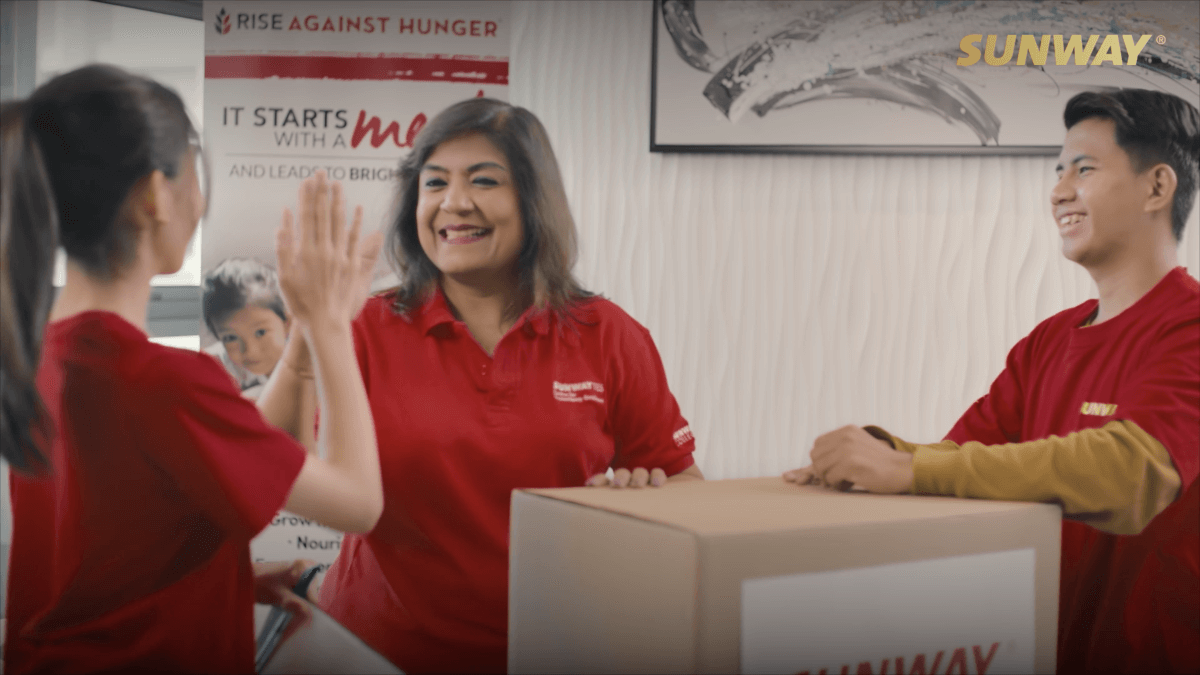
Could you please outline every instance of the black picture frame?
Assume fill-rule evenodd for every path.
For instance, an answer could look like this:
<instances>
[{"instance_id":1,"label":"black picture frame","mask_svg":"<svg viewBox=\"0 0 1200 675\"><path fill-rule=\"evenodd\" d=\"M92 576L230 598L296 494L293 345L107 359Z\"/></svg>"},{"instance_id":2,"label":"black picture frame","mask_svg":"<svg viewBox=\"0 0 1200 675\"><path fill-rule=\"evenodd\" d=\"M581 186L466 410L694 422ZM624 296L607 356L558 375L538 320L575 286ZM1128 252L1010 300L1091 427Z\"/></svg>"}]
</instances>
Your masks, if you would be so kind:
<instances>
[{"instance_id":1,"label":"black picture frame","mask_svg":"<svg viewBox=\"0 0 1200 675\"><path fill-rule=\"evenodd\" d=\"M650 78L650 151L656 153L712 153L890 155L989 155L1054 156L1060 151L1061 125L1061 110L1067 96L1062 94L1055 101L1052 115L1044 115L1049 137L1046 142L1037 144L963 144L957 145L924 143L866 144L841 144L796 143L787 141L750 143L696 142L663 139L659 132L659 122L667 112L660 98L661 80L660 65L665 57L686 61L674 43L663 44L663 33L670 33L670 28L665 26L664 9L668 3L674 6L672 11L695 6L695 2L684 0L653 0ZM1137 65L1126 67L1133 69L1140 66L1156 75L1172 75L1172 64L1165 64L1161 58L1146 49L1137 59ZM1089 78L1094 79L1112 76L1113 86L1130 79L1127 73L1101 70L1115 65L1090 66ZM1111 7L1111 12L1120 13L1129 0L1114 0L1108 3L1099 2L1089 5L1100 16ZM1194 18L1190 29L1184 28L1184 41L1200 42L1200 18ZM697 93L696 114L711 115L712 111L698 109L709 103ZM698 24L693 23L697 30L689 38L702 38ZM1186 78L1193 86L1195 74L1188 73ZM1043 66L1044 79L1054 79ZM1031 33L1039 26L1031 25L1024 31ZM1172 34L1170 39L1178 41L1180 36Z\"/></svg>"}]
</instances>

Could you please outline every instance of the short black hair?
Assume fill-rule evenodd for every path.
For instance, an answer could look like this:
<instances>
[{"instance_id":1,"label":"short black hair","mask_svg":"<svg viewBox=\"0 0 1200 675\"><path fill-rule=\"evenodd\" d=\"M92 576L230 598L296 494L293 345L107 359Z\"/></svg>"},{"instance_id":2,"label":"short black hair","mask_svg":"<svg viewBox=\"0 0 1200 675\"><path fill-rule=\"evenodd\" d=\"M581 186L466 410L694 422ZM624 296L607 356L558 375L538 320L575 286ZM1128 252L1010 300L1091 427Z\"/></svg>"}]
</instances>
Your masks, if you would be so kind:
<instances>
[{"instance_id":1,"label":"short black hair","mask_svg":"<svg viewBox=\"0 0 1200 675\"><path fill-rule=\"evenodd\" d=\"M205 324L215 337L218 333L218 327L233 314L251 304L272 310L284 321L288 321L287 312L279 290L277 274L273 267L252 258L229 258L205 275L202 285L202 307Z\"/></svg>"},{"instance_id":2,"label":"short black hair","mask_svg":"<svg viewBox=\"0 0 1200 675\"><path fill-rule=\"evenodd\" d=\"M1084 119L1099 117L1114 121L1116 142L1131 159L1134 170L1139 173L1160 162L1168 165L1176 172L1177 185L1171 210L1172 232L1177 242L1181 240L1185 224L1194 202L1198 182L1200 146L1200 113L1194 105L1176 96L1164 92L1139 89L1121 89L1107 92L1082 92L1069 100L1064 111L1064 122L1067 130Z\"/></svg>"}]
</instances>

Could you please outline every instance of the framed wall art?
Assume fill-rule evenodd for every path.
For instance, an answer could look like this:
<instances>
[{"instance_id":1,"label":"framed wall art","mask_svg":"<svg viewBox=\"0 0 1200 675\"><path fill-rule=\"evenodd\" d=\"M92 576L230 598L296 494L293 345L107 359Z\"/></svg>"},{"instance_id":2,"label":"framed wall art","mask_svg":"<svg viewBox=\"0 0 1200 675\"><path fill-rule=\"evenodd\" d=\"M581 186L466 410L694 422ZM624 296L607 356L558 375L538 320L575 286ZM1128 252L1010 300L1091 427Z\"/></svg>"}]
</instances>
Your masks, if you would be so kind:
<instances>
[{"instance_id":1,"label":"framed wall art","mask_svg":"<svg viewBox=\"0 0 1200 675\"><path fill-rule=\"evenodd\" d=\"M1200 2L967 0L871 1L655 0L652 45L651 152L763 152L971 154L1056 154L1063 135L1061 113L1068 98L1081 91L1135 87L1166 91L1200 104Z\"/></svg>"}]
</instances>

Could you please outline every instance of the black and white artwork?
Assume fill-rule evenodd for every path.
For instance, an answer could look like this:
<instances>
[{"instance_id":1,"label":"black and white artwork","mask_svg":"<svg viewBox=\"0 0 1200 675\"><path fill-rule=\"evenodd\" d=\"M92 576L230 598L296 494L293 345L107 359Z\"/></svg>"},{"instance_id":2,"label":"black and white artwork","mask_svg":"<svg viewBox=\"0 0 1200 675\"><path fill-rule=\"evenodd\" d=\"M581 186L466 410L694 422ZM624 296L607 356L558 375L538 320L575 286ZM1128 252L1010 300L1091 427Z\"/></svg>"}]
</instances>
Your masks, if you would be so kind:
<instances>
[{"instance_id":1,"label":"black and white artwork","mask_svg":"<svg viewBox=\"0 0 1200 675\"><path fill-rule=\"evenodd\" d=\"M1200 1L1106 1L938 0L882 1L656 0L652 62L651 151L866 152L989 154L1055 153L1063 136L1061 113L1068 98L1081 91L1126 88L1160 89L1200 104Z\"/></svg>"}]
</instances>

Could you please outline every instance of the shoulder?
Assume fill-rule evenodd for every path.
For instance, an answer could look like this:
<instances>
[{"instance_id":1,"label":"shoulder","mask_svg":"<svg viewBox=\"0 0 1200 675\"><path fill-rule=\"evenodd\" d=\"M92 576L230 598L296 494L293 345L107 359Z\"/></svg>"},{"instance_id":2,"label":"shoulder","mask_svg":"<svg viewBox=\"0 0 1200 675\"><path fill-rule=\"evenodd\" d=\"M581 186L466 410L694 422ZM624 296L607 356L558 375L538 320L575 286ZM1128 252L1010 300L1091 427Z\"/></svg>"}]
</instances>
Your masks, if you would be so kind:
<instances>
[{"instance_id":1,"label":"shoulder","mask_svg":"<svg viewBox=\"0 0 1200 675\"><path fill-rule=\"evenodd\" d=\"M1161 308L1161 316L1174 323L1183 322L1194 322L1200 319L1200 281L1189 275L1184 268L1177 268L1164 279L1157 303Z\"/></svg>"},{"instance_id":2,"label":"shoulder","mask_svg":"<svg viewBox=\"0 0 1200 675\"><path fill-rule=\"evenodd\" d=\"M1200 351L1200 283L1180 268L1166 278L1156 294L1152 306L1148 307L1146 313L1153 325L1148 327L1153 331L1156 342L1177 343L1188 351Z\"/></svg>"},{"instance_id":3,"label":"shoulder","mask_svg":"<svg viewBox=\"0 0 1200 675\"><path fill-rule=\"evenodd\" d=\"M414 318L422 312L424 308L420 307L407 313L399 313L395 307L396 298L395 291L389 291L377 294L368 298L354 321L356 327L362 329L369 329L382 326L401 325L412 325Z\"/></svg>"},{"instance_id":4,"label":"shoulder","mask_svg":"<svg viewBox=\"0 0 1200 675\"><path fill-rule=\"evenodd\" d=\"M569 337L577 336L584 350L605 355L623 362L631 360L638 363L648 360L658 360L657 348L649 330L617 304L603 297L596 296L581 300L568 309L569 323L562 332Z\"/></svg>"},{"instance_id":5,"label":"shoulder","mask_svg":"<svg viewBox=\"0 0 1200 675\"><path fill-rule=\"evenodd\" d=\"M207 393L216 393L240 396L231 377L217 359L206 352L175 348L148 342L145 348L145 357L134 377L144 396L155 401L176 403Z\"/></svg>"},{"instance_id":6,"label":"shoulder","mask_svg":"<svg viewBox=\"0 0 1200 675\"><path fill-rule=\"evenodd\" d=\"M1067 339L1072 329L1082 324L1091 316L1098 306L1098 301L1094 299L1089 299L1077 305L1059 312L1040 322L1018 345L1029 349L1038 350Z\"/></svg>"},{"instance_id":7,"label":"shoulder","mask_svg":"<svg viewBox=\"0 0 1200 675\"><path fill-rule=\"evenodd\" d=\"M633 331L649 336L649 331L617 304L601 296L594 296L581 300L567 310L573 321L582 328L586 327L599 332L616 332Z\"/></svg>"}]
</instances>

